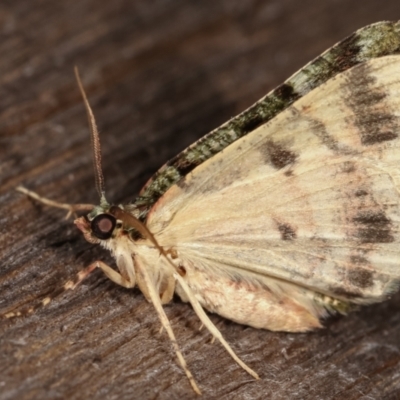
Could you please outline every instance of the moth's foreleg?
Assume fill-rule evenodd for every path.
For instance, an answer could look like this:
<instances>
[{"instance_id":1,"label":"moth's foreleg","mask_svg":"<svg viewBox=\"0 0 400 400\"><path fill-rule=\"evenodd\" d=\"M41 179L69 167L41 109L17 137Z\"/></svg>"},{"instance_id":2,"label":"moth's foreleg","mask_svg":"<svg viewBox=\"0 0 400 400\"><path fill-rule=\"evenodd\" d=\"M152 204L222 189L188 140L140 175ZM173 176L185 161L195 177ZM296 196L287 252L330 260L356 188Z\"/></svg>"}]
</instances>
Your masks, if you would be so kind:
<instances>
[{"instance_id":1,"label":"moth's foreleg","mask_svg":"<svg viewBox=\"0 0 400 400\"><path fill-rule=\"evenodd\" d=\"M98 266L94 263L88 267L78 273L76 279L67 281L63 286L58 286L48 293L45 297L40 300L35 302L31 305L26 307L18 307L17 309L11 310L3 314L0 314L0 318L3 317L8 319L10 318L26 316L33 313L41 308L46 306L55 298L59 295L63 293L67 290L74 290L83 280L87 278L94 269Z\"/></svg>"},{"instance_id":2,"label":"moth's foreleg","mask_svg":"<svg viewBox=\"0 0 400 400\"><path fill-rule=\"evenodd\" d=\"M70 280L65 283L64 285L64 289L67 290L73 290L97 268L97 267L96 263L93 263L87 267L83 270L78 273L77 275L77 279L74 281Z\"/></svg>"},{"instance_id":3,"label":"moth's foreleg","mask_svg":"<svg viewBox=\"0 0 400 400\"><path fill-rule=\"evenodd\" d=\"M135 281L133 277L129 277L129 275L125 276L124 276L120 273L116 271L102 261L97 261L92 264L93 266L94 264L94 268L100 268L110 280L119 285L129 289L129 288L133 288L135 285Z\"/></svg>"}]
</instances>

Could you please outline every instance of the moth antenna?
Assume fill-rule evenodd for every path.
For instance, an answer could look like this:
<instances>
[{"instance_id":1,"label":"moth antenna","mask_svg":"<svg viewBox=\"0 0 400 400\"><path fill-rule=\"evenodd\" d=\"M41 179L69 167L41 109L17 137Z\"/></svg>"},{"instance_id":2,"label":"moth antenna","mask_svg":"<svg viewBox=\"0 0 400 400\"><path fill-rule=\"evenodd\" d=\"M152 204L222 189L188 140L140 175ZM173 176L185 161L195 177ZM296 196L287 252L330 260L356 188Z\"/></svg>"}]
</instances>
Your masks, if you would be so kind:
<instances>
[{"instance_id":1,"label":"moth antenna","mask_svg":"<svg viewBox=\"0 0 400 400\"><path fill-rule=\"evenodd\" d=\"M99 134L94 115L91 108L81 81L79 73L77 66L75 66L74 69L75 74L79 89L81 93L84 103L86 109L91 136L91 143L93 158L93 162L95 177L95 181L96 189L99 195L100 199L100 204L107 204L105 196L105 189L104 178L102 170L101 153L101 148Z\"/></svg>"},{"instance_id":2,"label":"moth antenna","mask_svg":"<svg viewBox=\"0 0 400 400\"><path fill-rule=\"evenodd\" d=\"M48 206L67 210L68 212L66 216L67 220L71 215L76 213L76 211L90 211L96 206L92 204L76 204L62 203L49 199L45 197L41 196L35 192L31 191L20 185L15 190L27 195L28 196L33 199L39 201L39 202Z\"/></svg>"}]
</instances>

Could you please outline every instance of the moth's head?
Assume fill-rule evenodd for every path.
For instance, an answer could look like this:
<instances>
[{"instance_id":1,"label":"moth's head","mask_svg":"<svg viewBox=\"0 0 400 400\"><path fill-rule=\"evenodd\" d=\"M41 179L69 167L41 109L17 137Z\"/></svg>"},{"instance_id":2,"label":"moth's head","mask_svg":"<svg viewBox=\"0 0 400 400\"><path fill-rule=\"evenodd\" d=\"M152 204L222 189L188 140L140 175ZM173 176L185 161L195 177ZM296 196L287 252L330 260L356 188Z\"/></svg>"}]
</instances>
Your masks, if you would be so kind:
<instances>
[{"instance_id":1,"label":"moth's head","mask_svg":"<svg viewBox=\"0 0 400 400\"><path fill-rule=\"evenodd\" d=\"M74 223L81 231L88 242L96 244L101 244L107 248L112 247L112 240L119 239L123 236L127 237L134 242L150 235L141 221L130 212L125 210L123 206L111 206L103 202L102 205L94 207L88 215L76 219Z\"/></svg>"},{"instance_id":2,"label":"moth's head","mask_svg":"<svg viewBox=\"0 0 400 400\"><path fill-rule=\"evenodd\" d=\"M100 206L94 207L91 212L85 216L78 218L74 221L75 224L81 231L88 242L96 244L102 243L116 237L121 229L122 225L121 221L117 221L117 219L110 208L104 208Z\"/></svg>"}]
</instances>

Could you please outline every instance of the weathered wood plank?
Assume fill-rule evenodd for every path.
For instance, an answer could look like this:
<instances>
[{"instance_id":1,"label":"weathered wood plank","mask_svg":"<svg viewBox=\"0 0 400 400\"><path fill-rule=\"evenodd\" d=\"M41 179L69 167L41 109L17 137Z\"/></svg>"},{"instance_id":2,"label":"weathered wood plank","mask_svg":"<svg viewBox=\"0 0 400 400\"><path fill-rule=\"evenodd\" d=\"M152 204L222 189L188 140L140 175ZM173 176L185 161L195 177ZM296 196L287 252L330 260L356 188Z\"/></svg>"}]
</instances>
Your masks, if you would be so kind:
<instances>
[{"instance_id":1,"label":"weathered wood plank","mask_svg":"<svg viewBox=\"0 0 400 400\"><path fill-rule=\"evenodd\" d=\"M73 66L78 64L101 130L104 168L108 197L116 202L131 200L148 178L162 163L199 137L248 106L320 52L358 28L378 20L399 18L398 0L356 2L283 0L236 2L218 0L198 2L136 1L118 0L113 2L32 0L28 2L3 1L0 6L0 194L1 226L0 249L0 313L35 304L97 258L112 262L106 252L87 244L70 221L64 221L62 211L43 208L12 189L19 183L62 202L96 202L85 113L73 74ZM175 359L168 340L158 333L160 325L153 309L137 290L130 291L117 287L98 271L73 292L67 292L30 316L0 321L0 399L108 398L170 399L195 397ZM199 322L190 306L176 301L166 309L188 362L207 399L319 399L400 398L400 294L385 303L366 308L347 317L328 320L326 330L308 334L273 333L241 326L214 315L210 317L241 357L262 376L256 383L235 365L219 344L211 344L206 330L198 332Z\"/></svg>"}]
</instances>

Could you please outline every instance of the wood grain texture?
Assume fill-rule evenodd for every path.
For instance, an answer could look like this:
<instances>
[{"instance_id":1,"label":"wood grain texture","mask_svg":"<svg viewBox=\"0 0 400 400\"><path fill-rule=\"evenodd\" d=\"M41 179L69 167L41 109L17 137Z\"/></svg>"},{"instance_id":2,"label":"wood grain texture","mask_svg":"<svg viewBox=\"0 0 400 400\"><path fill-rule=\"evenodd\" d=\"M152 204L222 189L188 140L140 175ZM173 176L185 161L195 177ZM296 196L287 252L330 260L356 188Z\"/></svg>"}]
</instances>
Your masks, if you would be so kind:
<instances>
[{"instance_id":1,"label":"wood grain texture","mask_svg":"<svg viewBox=\"0 0 400 400\"><path fill-rule=\"evenodd\" d=\"M78 65L101 131L107 197L117 203L132 200L144 183L160 165L202 135L247 107L318 54L360 27L379 20L400 18L399 0L375 1L338 0L204 1L103 1L83 0L79 2L37 0L18 2L5 0L0 3L0 221L0 314L36 303L61 286L94 259L112 261L106 252L85 242L71 221L65 221L63 211L41 207L13 190L20 183L51 198L66 202L96 202L88 130L84 109L73 74L73 65ZM166 334L159 334L160 325L154 310L138 291L119 288L97 271L75 291L66 292L30 316L0 321L0 399L195 399L185 376L177 364ZM189 365L207 399L400 399L400 294L390 300L349 315L328 320L327 329L307 334L273 333L238 325L213 314L211 318L240 357L261 375L261 381L253 381L204 330L198 332L199 322L190 306L177 301L165 307Z\"/></svg>"}]
</instances>

